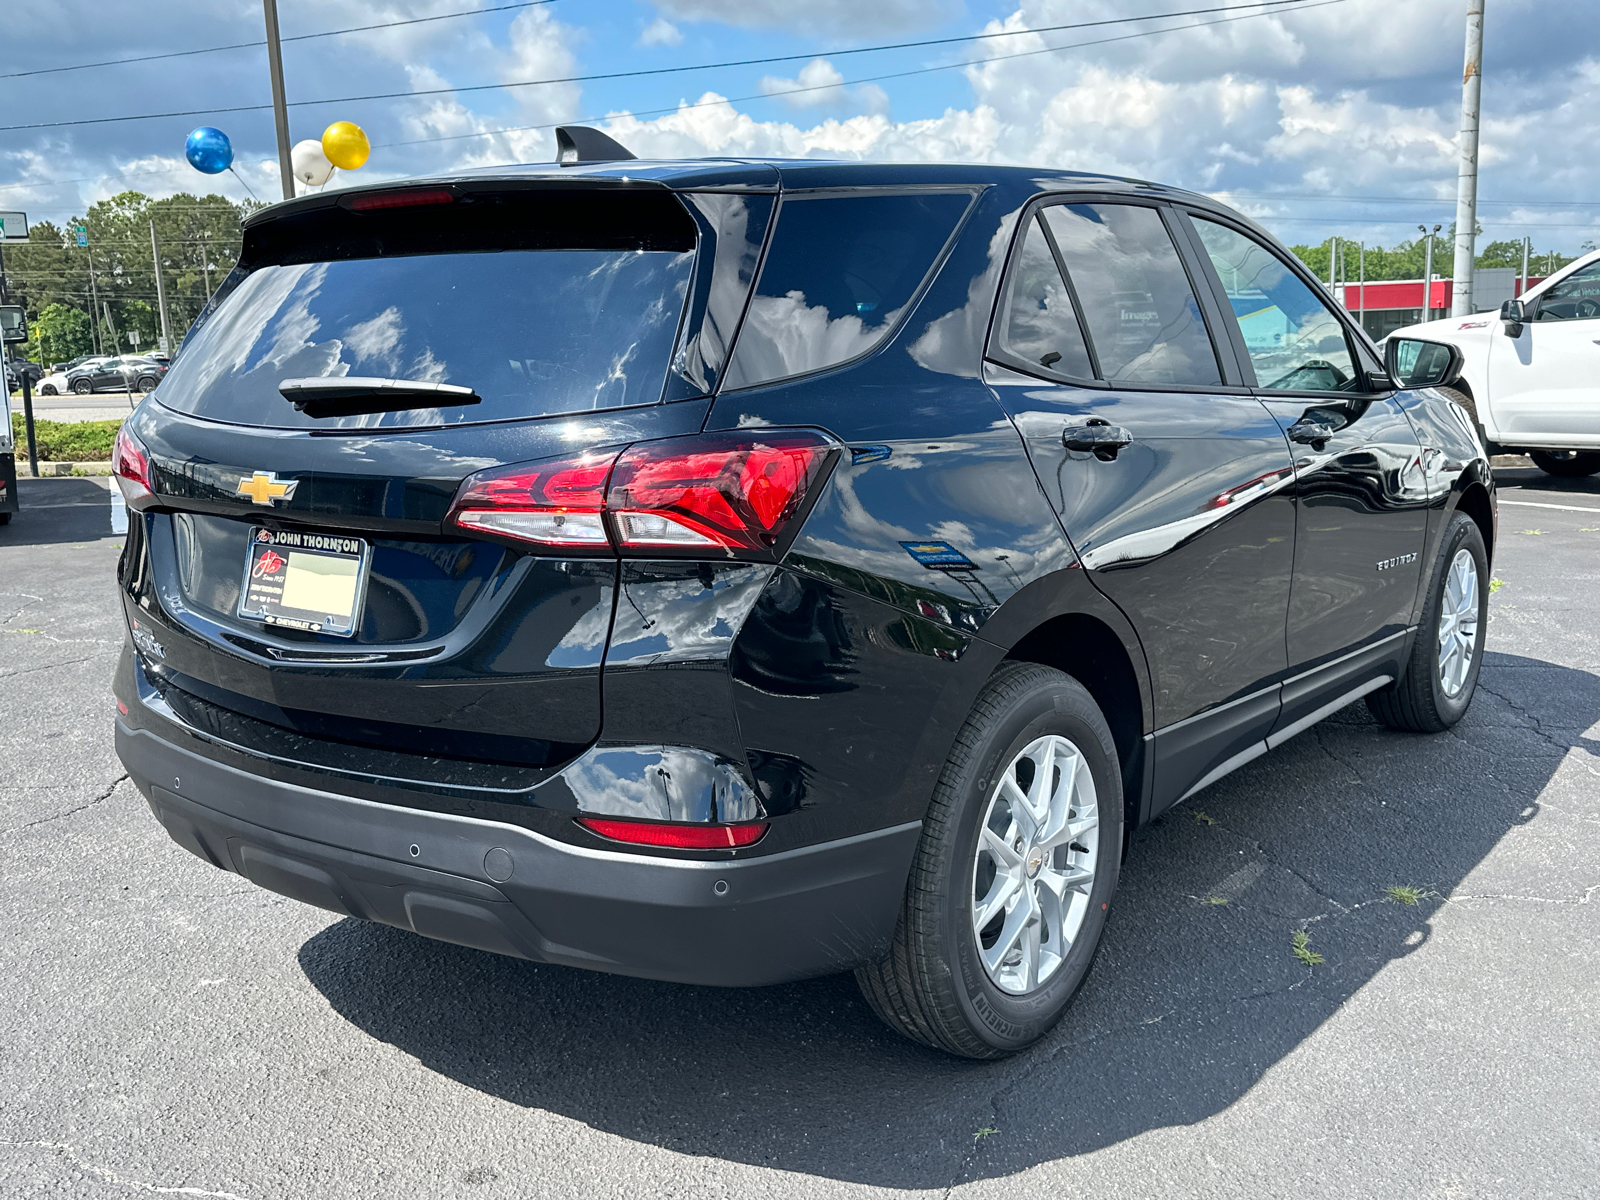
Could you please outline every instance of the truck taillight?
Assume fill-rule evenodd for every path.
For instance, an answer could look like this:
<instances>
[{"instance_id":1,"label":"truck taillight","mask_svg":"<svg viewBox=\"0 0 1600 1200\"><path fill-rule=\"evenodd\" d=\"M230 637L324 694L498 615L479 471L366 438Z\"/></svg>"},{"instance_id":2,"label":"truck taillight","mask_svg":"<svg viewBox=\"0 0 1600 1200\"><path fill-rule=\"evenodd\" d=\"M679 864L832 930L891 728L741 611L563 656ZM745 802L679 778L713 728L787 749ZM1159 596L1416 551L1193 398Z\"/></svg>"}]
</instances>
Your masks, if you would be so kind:
<instances>
[{"instance_id":1,"label":"truck taillight","mask_svg":"<svg viewBox=\"0 0 1600 1200\"><path fill-rule=\"evenodd\" d=\"M542 546L617 551L636 557L666 555L769 558L780 550L786 533L812 502L836 450L833 442L809 430L769 430L759 433L720 433L637 443L623 451L495 468L467 478L446 521L461 528Z\"/></svg>"},{"instance_id":2,"label":"truck taillight","mask_svg":"<svg viewBox=\"0 0 1600 1200\"><path fill-rule=\"evenodd\" d=\"M153 484L147 455L124 426L119 428L114 442L112 465L113 474L128 506L135 508L146 506L154 497Z\"/></svg>"}]
</instances>

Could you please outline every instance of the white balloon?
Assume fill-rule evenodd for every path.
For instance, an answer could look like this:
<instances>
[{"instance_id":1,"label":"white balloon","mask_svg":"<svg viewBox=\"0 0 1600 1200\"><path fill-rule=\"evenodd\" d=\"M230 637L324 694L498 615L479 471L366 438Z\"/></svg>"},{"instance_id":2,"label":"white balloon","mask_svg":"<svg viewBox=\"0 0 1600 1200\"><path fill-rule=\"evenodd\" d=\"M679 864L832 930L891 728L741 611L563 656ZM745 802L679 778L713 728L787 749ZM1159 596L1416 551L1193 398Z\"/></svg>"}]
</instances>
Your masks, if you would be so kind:
<instances>
[{"instance_id":1,"label":"white balloon","mask_svg":"<svg viewBox=\"0 0 1600 1200\"><path fill-rule=\"evenodd\" d=\"M334 168L326 156L319 140L307 139L295 144L291 150L291 165L294 176L301 182L310 186L323 185L330 178Z\"/></svg>"}]
</instances>

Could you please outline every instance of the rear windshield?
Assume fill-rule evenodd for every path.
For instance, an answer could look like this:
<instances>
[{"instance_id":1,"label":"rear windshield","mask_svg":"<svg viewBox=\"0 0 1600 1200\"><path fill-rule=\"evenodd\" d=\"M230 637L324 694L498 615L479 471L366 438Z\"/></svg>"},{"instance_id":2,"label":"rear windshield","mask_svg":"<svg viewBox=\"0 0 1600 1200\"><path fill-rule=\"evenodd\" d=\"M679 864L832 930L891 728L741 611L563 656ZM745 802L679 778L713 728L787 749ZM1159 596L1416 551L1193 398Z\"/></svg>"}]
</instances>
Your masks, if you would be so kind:
<instances>
[{"instance_id":1,"label":"rear windshield","mask_svg":"<svg viewBox=\"0 0 1600 1200\"><path fill-rule=\"evenodd\" d=\"M660 398L695 258L691 238L662 249L660 236L618 246L618 238L489 236L469 204L408 215L416 237L384 220L385 237L351 240L349 229L366 232L360 216L327 217L333 234L308 229L293 247L271 246L277 262L251 266L213 313L192 332L155 398L168 407L219 421L274 427L323 429L405 427L492 421L656 403ZM277 390L281 380L343 376L370 377L469 386L482 403L315 419L295 409ZM450 237L453 223L460 223L463 237Z\"/></svg>"}]
</instances>

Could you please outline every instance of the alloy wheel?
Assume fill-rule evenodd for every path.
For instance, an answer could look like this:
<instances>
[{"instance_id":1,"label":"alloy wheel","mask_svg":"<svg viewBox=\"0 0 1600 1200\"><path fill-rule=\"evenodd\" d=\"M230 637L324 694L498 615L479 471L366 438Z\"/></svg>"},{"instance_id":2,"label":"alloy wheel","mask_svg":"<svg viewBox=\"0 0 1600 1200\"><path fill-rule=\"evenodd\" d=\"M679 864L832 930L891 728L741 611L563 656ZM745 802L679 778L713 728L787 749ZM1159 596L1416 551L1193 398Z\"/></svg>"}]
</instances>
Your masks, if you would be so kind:
<instances>
[{"instance_id":1,"label":"alloy wheel","mask_svg":"<svg viewBox=\"0 0 1600 1200\"><path fill-rule=\"evenodd\" d=\"M1072 740L1048 734L1029 743L1013 759L998 780L985 811L975 856L971 913L981 959L991 981L1004 992L1021 996L1040 988L1059 969L1087 915L1099 851L1099 821L1095 785L1086 760Z\"/></svg>"},{"instance_id":2,"label":"alloy wheel","mask_svg":"<svg viewBox=\"0 0 1600 1200\"><path fill-rule=\"evenodd\" d=\"M1441 687L1451 699L1460 694L1466 682L1476 655L1479 619L1479 581L1476 560L1466 548L1461 548L1455 554L1446 573L1438 626L1438 668Z\"/></svg>"}]
</instances>

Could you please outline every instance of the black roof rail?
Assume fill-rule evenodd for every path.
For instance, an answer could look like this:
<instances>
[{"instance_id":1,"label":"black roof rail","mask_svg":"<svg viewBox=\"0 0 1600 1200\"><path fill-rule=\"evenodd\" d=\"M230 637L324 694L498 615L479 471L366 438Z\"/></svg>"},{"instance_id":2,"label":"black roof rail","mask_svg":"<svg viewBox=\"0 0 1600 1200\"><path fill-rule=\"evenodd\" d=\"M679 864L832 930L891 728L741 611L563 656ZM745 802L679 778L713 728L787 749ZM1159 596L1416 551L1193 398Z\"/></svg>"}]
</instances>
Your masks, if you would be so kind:
<instances>
[{"instance_id":1,"label":"black roof rail","mask_svg":"<svg viewBox=\"0 0 1600 1200\"><path fill-rule=\"evenodd\" d=\"M586 163L630 160L638 157L605 134L593 128L581 126L559 126L555 131L558 147L558 163L562 167Z\"/></svg>"}]
</instances>

